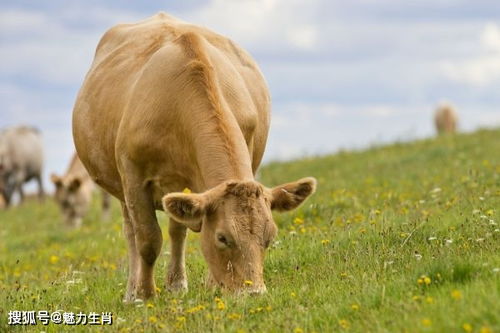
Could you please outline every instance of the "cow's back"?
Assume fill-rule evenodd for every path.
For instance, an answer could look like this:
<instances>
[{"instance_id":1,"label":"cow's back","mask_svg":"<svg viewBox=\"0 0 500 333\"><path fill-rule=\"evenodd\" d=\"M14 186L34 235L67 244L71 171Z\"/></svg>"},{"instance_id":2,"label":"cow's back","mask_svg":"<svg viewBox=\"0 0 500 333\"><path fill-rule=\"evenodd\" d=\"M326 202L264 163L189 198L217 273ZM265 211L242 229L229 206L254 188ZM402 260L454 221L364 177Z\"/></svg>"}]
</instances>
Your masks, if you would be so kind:
<instances>
[{"instance_id":1,"label":"cow's back","mask_svg":"<svg viewBox=\"0 0 500 333\"><path fill-rule=\"evenodd\" d=\"M131 128L127 135L133 136L141 127L135 128L131 122L149 111L131 107L135 99L145 94L151 94L153 100L164 93L159 86L150 87L138 84L145 76L152 74L160 76L167 71L176 71L176 62L188 61L190 59L178 59L180 45L178 41L187 35L194 35L201 40L204 48L211 59L221 87L220 91L239 125L249 148L254 171L262 157L267 136L269 121L269 98L266 85L258 68L249 55L229 40L206 29L191 25L165 14L161 13L136 24L119 25L109 30L102 38L98 46L93 64L80 91L75 107L73 119L73 133L78 153L83 163L95 181L117 197L122 199L120 174L117 161L117 138L120 128ZM152 118L151 122L163 121L165 124L175 122L179 115L172 114L175 108L166 108L160 118ZM229 76L232 82L224 82L225 73L221 73L221 68L236 73ZM244 89L233 89L234 81ZM150 131L147 135L156 136L158 132ZM167 102L173 105L178 102L173 100ZM175 97L175 92L167 92Z\"/></svg>"},{"instance_id":2,"label":"cow's back","mask_svg":"<svg viewBox=\"0 0 500 333\"><path fill-rule=\"evenodd\" d=\"M13 171L20 172L24 177L28 179L35 176L40 175L43 165L43 145L40 133L37 129L25 126L7 128L2 134L0 142L3 168L6 168L8 172ZM25 179L20 180L24 181Z\"/></svg>"}]
</instances>

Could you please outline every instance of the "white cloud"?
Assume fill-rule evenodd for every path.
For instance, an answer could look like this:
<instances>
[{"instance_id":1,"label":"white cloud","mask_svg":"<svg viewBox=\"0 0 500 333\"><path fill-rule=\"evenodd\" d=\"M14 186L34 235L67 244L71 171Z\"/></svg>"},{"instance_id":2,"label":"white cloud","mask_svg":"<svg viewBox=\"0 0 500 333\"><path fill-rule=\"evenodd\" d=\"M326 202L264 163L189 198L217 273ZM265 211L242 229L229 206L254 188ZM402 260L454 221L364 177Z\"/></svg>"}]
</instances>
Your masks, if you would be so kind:
<instances>
[{"instance_id":1,"label":"white cloud","mask_svg":"<svg viewBox=\"0 0 500 333\"><path fill-rule=\"evenodd\" d=\"M473 59L461 61L447 62L442 62L442 70L447 77L453 81L474 86L485 86L494 82L500 79L500 59L499 55L492 55L490 56L481 56Z\"/></svg>"},{"instance_id":2,"label":"white cloud","mask_svg":"<svg viewBox=\"0 0 500 333\"><path fill-rule=\"evenodd\" d=\"M68 84L79 85L90 65L98 42L104 31L116 23L133 20L134 15L125 12L94 8L85 8L86 23L89 27L85 29L72 27L68 22L78 22L81 17L82 8L60 8L57 13L50 14L42 11L26 10L7 10L0 13L0 29L2 36L0 62L3 66L2 73L13 76L26 75L41 82L53 84Z\"/></svg>"},{"instance_id":3,"label":"white cloud","mask_svg":"<svg viewBox=\"0 0 500 333\"><path fill-rule=\"evenodd\" d=\"M485 27L480 36L480 41L482 46L487 50L495 51L496 52L500 52L500 29L497 24L492 23L488 23Z\"/></svg>"},{"instance_id":4,"label":"white cloud","mask_svg":"<svg viewBox=\"0 0 500 333\"><path fill-rule=\"evenodd\" d=\"M446 60L441 62L441 70L447 78L453 81L474 86L483 87L500 80L500 30L496 24L487 23L479 34L478 42L473 46L477 48L477 55L466 59L456 60Z\"/></svg>"},{"instance_id":5,"label":"white cloud","mask_svg":"<svg viewBox=\"0 0 500 333\"><path fill-rule=\"evenodd\" d=\"M313 50L317 45L319 37L318 33L317 28L311 25L303 25L296 27L292 28L287 34L287 38L292 45L299 49L308 50Z\"/></svg>"},{"instance_id":6,"label":"white cloud","mask_svg":"<svg viewBox=\"0 0 500 333\"><path fill-rule=\"evenodd\" d=\"M253 49L280 47L286 46L296 49L304 49L309 50L315 46L318 39L318 33L310 14L314 9L318 7L319 1L315 0L305 2L298 0L242 0L238 1L226 0L214 0L204 7L187 14L186 20L204 25L218 32L228 36L240 44Z\"/></svg>"},{"instance_id":7,"label":"white cloud","mask_svg":"<svg viewBox=\"0 0 500 333\"><path fill-rule=\"evenodd\" d=\"M42 13L38 12L29 11L23 10L12 9L8 10L2 10L0 13L0 30L5 37L9 34L18 34L24 32L36 32L40 29L46 29L50 23L47 16Z\"/></svg>"},{"instance_id":8,"label":"white cloud","mask_svg":"<svg viewBox=\"0 0 500 333\"><path fill-rule=\"evenodd\" d=\"M375 106L371 106L363 107L360 111L361 114L367 116L384 118L398 113L398 111L401 112L400 109L396 108L392 106L380 105L373 105Z\"/></svg>"}]
</instances>

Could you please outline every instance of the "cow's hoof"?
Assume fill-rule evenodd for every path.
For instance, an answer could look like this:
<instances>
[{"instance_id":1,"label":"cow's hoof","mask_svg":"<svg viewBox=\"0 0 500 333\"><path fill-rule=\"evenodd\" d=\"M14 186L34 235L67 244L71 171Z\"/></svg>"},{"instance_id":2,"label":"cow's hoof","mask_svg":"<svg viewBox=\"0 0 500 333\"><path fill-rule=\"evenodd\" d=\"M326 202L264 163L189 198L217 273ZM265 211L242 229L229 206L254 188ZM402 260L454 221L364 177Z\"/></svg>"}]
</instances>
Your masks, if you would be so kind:
<instances>
[{"instance_id":1,"label":"cow's hoof","mask_svg":"<svg viewBox=\"0 0 500 333\"><path fill-rule=\"evenodd\" d=\"M132 294L126 294L123 299L124 300L122 300L124 304L134 304L136 300L135 296Z\"/></svg>"},{"instance_id":2,"label":"cow's hoof","mask_svg":"<svg viewBox=\"0 0 500 333\"><path fill-rule=\"evenodd\" d=\"M168 290L173 293L178 293L183 294L187 292L188 291L188 287L187 280L181 280L177 281L174 281L168 284L167 287Z\"/></svg>"}]
</instances>

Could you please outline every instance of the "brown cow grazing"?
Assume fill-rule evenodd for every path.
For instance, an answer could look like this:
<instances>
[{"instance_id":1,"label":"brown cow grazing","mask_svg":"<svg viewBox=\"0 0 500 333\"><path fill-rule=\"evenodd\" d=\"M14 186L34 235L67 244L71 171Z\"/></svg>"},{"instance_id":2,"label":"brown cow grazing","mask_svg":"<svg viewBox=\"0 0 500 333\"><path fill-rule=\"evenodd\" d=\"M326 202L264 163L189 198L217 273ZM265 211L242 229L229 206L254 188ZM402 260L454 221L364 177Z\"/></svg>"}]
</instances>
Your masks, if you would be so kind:
<instances>
[{"instance_id":1,"label":"brown cow grazing","mask_svg":"<svg viewBox=\"0 0 500 333\"><path fill-rule=\"evenodd\" d=\"M72 227L78 227L81 225L83 218L89 210L93 192L96 187L94 183L75 152L67 171L63 176L51 175L51 179L54 184L56 189L54 195L56 201L60 207L64 220L65 224ZM109 219L110 209L110 195L102 189L102 219L105 220Z\"/></svg>"},{"instance_id":2,"label":"brown cow grazing","mask_svg":"<svg viewBox=\"0 0 500 333\"><path fill-rule=\"evenodd\" d=\"M451 134L456 132L457 126L457 114L454 108L451 104L447 103L441 103L436 110L434 119L435 123L436 130L439 135L446 134Z\"/></svg>"},{"instance_id":3,"label":"brown cow grazing","mask_svg":"<svg viewBox=\"0 0 500 333\"><path fill-rule=\"evenodd\" d=\"M18 126L5 129L0 134L0 189L7 208L11 203L13 194L17 191L19 194L21 204L24 200L23 184L33 179L37 180L38 186L38 194L40 201L44 196L44 192L42 178L43 156L43 150L41 134L37 129L25 126Z\"/></svg>"},{"instance_id":4,"label":"brown cow grazing","mask_svg":"<svg viewBox=\"0 0 500 333\"><path fill-rule=\"evenodd\" d=\"M208 264L211 282L229 289L259 293L265 291L263 272L264 251L276 235L277 229L271 214L272 209L283 211L294 209L316 190L315 178L307 178L273 188L266 188L253 178L261 160L267 138L270 116L270 100L267 86L257 65L248 54L230 40L207 29L186 23L164 13L160 13L136 24L124 24L113 27L103 36L97 48L95 59L79 93L73 115L73 133L78 154L93 179L120 200L125 221L124 230L129 245L129 279L125 301L148 298L156 294L153 273L155 261L160 253L163 238L154 210L165 210L170 213L169 232L171 243L171 257L166 282L170 290L187 290L185 267L185 249L186 227L201 233L202 251ZM179 193L188 187L195 193Z\"/></svg>"}]
</instances>

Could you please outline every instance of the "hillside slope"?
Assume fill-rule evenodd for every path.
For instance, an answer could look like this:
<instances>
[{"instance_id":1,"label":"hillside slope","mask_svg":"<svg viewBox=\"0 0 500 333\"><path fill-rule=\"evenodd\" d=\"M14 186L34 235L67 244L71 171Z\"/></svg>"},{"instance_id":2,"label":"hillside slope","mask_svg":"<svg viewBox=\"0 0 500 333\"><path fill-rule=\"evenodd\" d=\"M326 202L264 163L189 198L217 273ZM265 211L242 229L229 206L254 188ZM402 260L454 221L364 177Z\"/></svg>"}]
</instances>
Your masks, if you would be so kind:
<instances>
[{"instance_id":1,"label":"hillside slope","mask_svg":"<svg viewBox=\"0 0 500 333\"><path fill-rule=\"evenodd\" d=\"M56 206L49 200L44 204L31 203L0 213L0 331L7 328L8 311L13 310L39 310L77 312L113 312L114 324L104 330L127 332L154 331L314 332L341 331L366 332L500 332L500 226L500 130L484 130L473 133L374 148L360 152L346 152L328 156L267 165L260 172L261 182L270 186L308 176L318 177L318 191L304 206L292 213L274 216L281 231L267 255L265 268L268 294L258 297L238 297L205 288L206 267L199 249L197 234L189 233L187 268L190 291L185 295L172 295L161 289L158 299L135 305L124 305L121 301L125 286L127 264L125 243L121 231L120 205L114 204L112 222L99 222L98 200L79 231L64 230ZM157 284L162 289L168 255L168 237L165 214L158 212L166 241L156 269ZM25 326L29 330L57 331L59 326L52 324L47 328ZM72 328L78 331L87 329L81 326Z\"/></svg>"}]
</instances>

